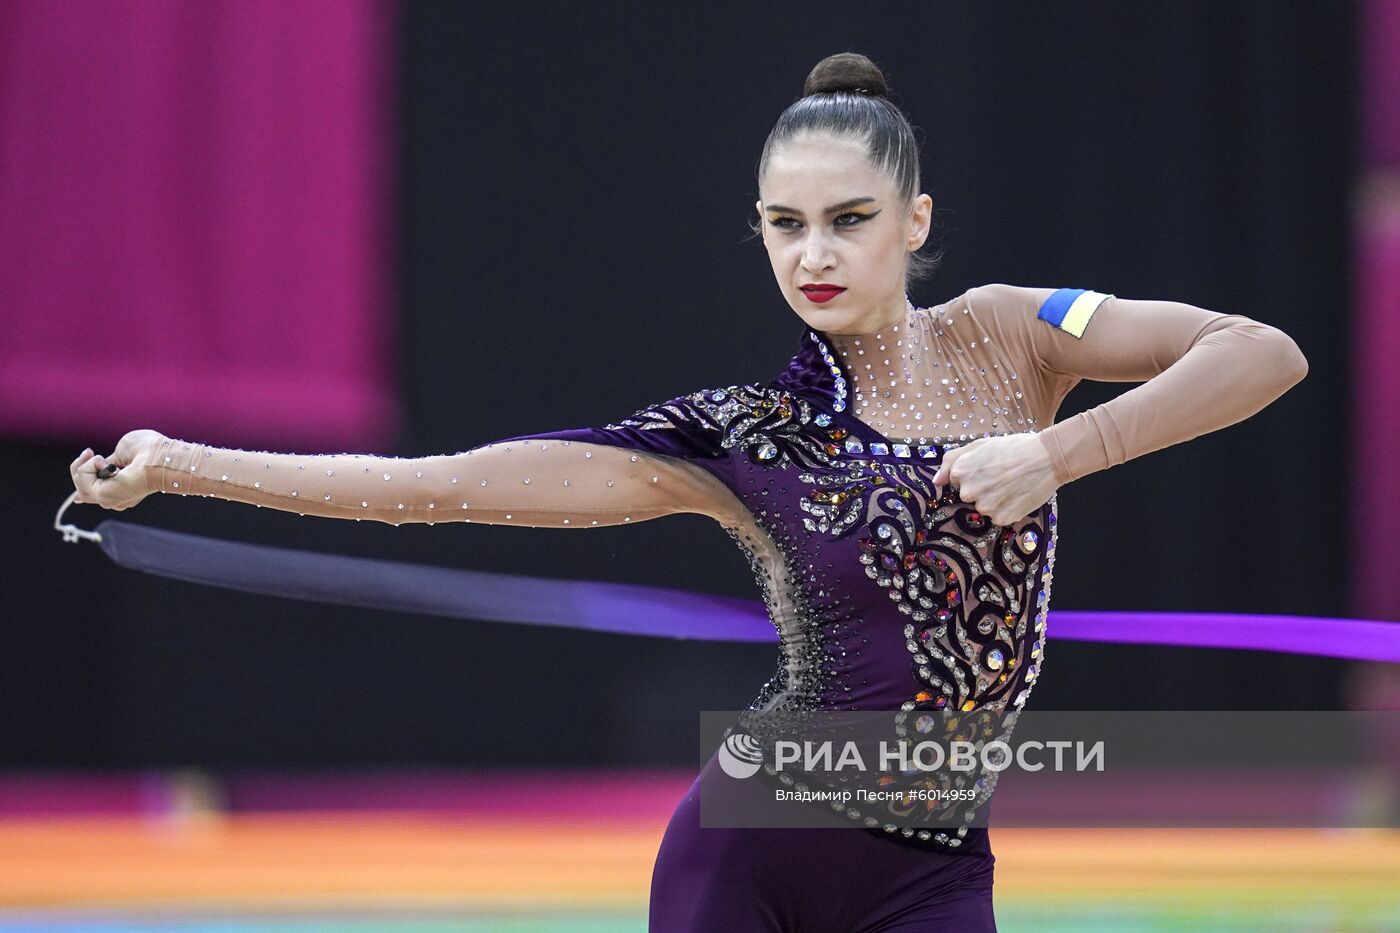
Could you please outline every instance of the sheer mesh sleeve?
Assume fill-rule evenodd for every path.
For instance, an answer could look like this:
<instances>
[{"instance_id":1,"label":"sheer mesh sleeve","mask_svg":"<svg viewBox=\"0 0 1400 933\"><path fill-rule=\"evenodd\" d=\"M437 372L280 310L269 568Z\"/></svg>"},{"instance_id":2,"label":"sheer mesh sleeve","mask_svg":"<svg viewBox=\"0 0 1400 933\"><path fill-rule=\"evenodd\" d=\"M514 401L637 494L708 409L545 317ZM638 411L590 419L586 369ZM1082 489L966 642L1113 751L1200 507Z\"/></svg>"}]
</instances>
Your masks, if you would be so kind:
<instances>
[{"instance_id":1,"label":"sheer mesh sleeve","mask_svg":"<svg viewBox=\"0 0 1400 933\"><path fill-rule=\"evenodd\" d=\"M310 455L241 450L171 439L153 464L144 466L146 487L154 491L219 498L316 516L390 523L458 521L548 527L590 527L631 523L684 512L708 515L723 523L733 517L738 501L723 480L727 454L718 441L719 428L686 395L642 410L618 424L516 436L452 454L407 458L350 453Z\"/></svg>"},{"instance_id":2,"label":"sheer mesh sleeve","mask_svg":"<svg viewBox=\"0 0 1400 933\"><path fill-rule=\"evenodd\" d=\"M1244 420L1272 402L1307 375L1307 361L1295 342L1281 330L1238 314L1225 314L1174 301L1127 299L1091 290L1043 288L990 284L970 290L964 298L982 320L994 322L1005 348L1039 372L1043 388L1053 403L1045 424L1066 393L1082 378L1097 381L1146 381L1111 400L1039 431L1062 483Z\"/></svg>"}]
</instances>

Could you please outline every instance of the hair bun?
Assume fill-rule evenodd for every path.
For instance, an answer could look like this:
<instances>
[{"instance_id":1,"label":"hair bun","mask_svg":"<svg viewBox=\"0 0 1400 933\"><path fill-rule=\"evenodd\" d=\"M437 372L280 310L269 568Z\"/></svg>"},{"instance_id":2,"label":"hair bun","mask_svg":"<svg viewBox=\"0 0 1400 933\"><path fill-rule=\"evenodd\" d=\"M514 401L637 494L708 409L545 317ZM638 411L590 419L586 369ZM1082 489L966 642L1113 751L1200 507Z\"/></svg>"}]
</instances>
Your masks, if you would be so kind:
<instances>
[{"instance_id":1,"label":"hair bun","mask_svg":"<svg viewBox=\"0 0 1400 933\"><path fill-rule=\"evenodd\" d=\"M840 92L865 93L873 96L888 97L888 87L881 69L870 59L860 53L844 52L826 57L815 66L809 74L803 86L803 96L810 96L815 94Z\"/></svg>"}]
</instances>

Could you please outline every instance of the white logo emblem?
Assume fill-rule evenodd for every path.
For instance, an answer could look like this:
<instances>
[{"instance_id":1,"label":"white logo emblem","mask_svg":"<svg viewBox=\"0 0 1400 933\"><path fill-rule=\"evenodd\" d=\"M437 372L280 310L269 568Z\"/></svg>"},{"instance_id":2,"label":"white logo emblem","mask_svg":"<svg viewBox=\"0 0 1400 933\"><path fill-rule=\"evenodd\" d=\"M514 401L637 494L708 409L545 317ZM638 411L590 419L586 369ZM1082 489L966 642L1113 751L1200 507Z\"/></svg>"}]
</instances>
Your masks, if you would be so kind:
<instances>
[{"instance_id":1,"label":"white logo emblem","mask_svg":"<svg viewBox=\"0 0 1400 933\"><path fill-rule=\"evenodd\" d=\"M753 776L758 770L762 762L762 753L758 742L752 735L745 733L733 733L727 737L717 753L718 761L725 774L736 779L744 779Z\"/></svg>"}]
</instances>

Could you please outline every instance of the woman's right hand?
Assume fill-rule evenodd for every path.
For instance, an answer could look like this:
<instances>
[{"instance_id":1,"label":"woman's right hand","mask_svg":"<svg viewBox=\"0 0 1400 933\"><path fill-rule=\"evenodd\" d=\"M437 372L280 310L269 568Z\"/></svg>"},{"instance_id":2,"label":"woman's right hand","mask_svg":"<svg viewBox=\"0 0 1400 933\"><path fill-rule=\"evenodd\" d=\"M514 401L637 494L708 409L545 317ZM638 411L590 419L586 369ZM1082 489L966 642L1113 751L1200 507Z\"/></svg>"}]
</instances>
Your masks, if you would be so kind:
<instances>
[{"instance_id":1,"label":"woman's right hand","mask_svg":"<svg viewBox=\"0 0 1400 933\"><path fill-rule=\"evenodd\" d=\"M163 442L169 438L154 430L140 429L126 433L120 440L114 452L108 457L99 456L90 448L86 449L69 465L76 492L75 502L95 504L108 509L120 511L134 506L152 492L146 488L143 466L156 462ZM118 466L115 474L101 479L97 473L110 463Z\"/></svg>"}]
</instances>

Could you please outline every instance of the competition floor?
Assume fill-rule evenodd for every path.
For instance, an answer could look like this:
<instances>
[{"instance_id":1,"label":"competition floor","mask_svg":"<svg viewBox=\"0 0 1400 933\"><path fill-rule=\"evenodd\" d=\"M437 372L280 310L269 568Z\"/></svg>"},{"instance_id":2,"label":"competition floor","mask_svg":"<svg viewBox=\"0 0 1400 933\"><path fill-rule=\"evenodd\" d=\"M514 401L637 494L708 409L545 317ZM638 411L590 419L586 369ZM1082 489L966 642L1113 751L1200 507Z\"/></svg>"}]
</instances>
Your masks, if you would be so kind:
<instances>
[{"instance_id":1,"label":"competition floor","mask_svg":"<svg viewBox=\"0 0 1400 933\"><path fill-rule=\"evenodd\" d=\"M557 803L560 776L434 775L255 777L216 782L198 775L90 776L0 776L0 931L132 931L486 931L574 933L644 930L649 869L671 806L689 783L689 773L572 775L565 804ZM1020 931L1400 931L1400 830L1036 830L995 828L998 927L1005 933Z\"/></svg>"}]
</instances>

